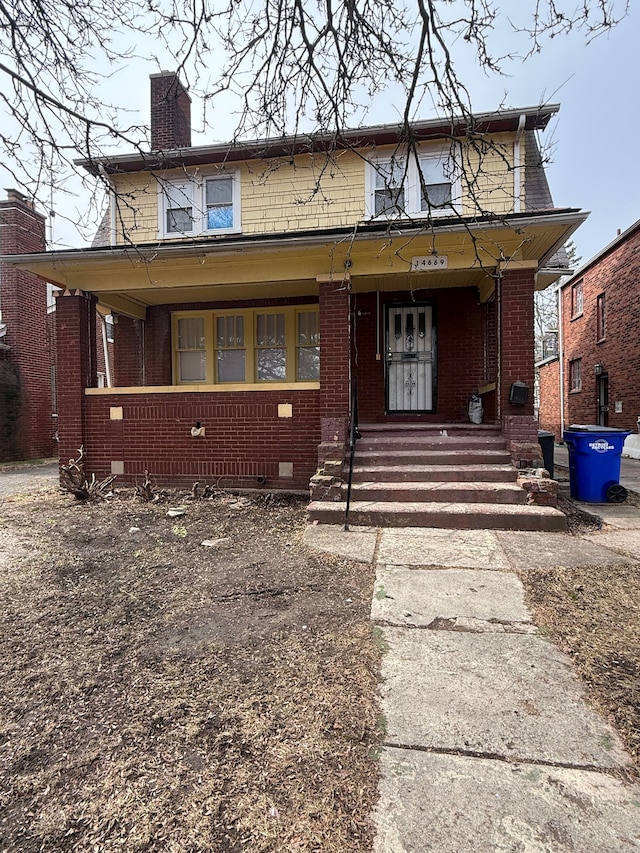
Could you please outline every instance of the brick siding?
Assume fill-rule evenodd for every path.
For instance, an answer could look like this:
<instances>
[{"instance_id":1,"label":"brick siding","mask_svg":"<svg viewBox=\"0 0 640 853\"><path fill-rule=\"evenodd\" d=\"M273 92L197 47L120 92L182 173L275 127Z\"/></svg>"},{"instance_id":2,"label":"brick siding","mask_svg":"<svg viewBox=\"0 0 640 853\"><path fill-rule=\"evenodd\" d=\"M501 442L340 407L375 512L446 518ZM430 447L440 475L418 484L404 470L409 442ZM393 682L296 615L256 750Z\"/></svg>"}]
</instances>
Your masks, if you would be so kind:
<instances>
[{"instance_id":1,"label":"brick siding","mask_svg":"<svg viewBox=\"0 0 640 853\"><path fill-rule=\"evenodd\" d=\"M640 336L640 303L638 298L640 285L640 224L624 240L586 269L581 279L583 290L583 312L581 317L571 318L571 284L562 290L563 331L564 345L565 423L597 423L598 413L595 365L602 364L609 381L609 401L608 426L636 431L636 420L640 415ZM569 392L569 361L582 358L582 389L577 392ZM606 294L606 335L604 341L597 341L597 297L602 293ZM548 392L546 384L540 393L546 407L551 408L553 401L544 399ZM615 401L621 404L622 412L615 412ZM557 402L559 422L559 398Z\"/></svg>"},{"instance_id":2,"label":"brick siding","mask_svg":"<svg viewBox=\"0 0 640 853\"><path fill-rule=\"evenodd\" d=\"M0 429L2 436L0 443L0 461L53 456L58 451L54 439L56 423L53 417L51 366L53 361L51 324L47 312L47 295L45 282L31 274L1 263L0 274L0 307L3 323L7 325L7 332L2 341L11 348L0 351L0 357L5 363L3 371L7 376L11 373L19 385L19 395L12 395L15 405L11 422L0 414ZM37 252L45 249L45 219L33 207L31 203L18 193L10 190L8 199L0 202L0 253L7 254Z\"/></svg>"}]
</instances>

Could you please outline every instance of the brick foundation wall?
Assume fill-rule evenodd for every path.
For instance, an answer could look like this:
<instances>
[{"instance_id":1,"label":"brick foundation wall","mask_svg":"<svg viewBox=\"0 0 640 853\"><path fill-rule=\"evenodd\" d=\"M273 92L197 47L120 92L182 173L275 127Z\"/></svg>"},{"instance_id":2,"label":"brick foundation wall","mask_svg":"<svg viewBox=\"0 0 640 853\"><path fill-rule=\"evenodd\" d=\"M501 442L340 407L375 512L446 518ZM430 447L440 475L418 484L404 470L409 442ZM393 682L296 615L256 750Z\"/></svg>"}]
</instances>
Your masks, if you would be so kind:
<instances>
[{"instance_id":1,"label":"brick foundation wall","mask_svg":"<svg viewBox=\"0 0 640 853\"><path fill-rule=\"evenodd\" d=\"M0 413L0 429L3 433L3 440L0 444L0 461L53 456L58 452L54 437L56 426L53 416L51 366L54 361L48 326L46 283L33 275L3 263L0 270L0 310L8 331L2 341L11 349L1 351L3 360L12 364L11 372L19 384L19 399L13 395L11 422ZM11 254L38 252L45 250L45 220L21 194L10 190L8 199L0 202L0 253Z\"/></svg>"},{"instance_id":2,"label":"brick foundation wall","mask_svg":"<svg viewBox=\"0 0 640 853\"><path fill-rule=\"evenodd\" d=\"M469 397L486 382L484 350L484 322L476 288L457 288L444 290L424 291L414 299L433 303L437 337L437 380L435 413L412 416L405 413L385 416L385 364L384 360L385 322L385 306L389 303L412 302L412 295L408 292L382 293L380 299L379 336L381 357L376 361L376 297L374 293L356 294L353 300L355 316L355 336L358 364L357 370L360 422L368 422L418 419L427 422L467 422Z\"/></svg>"},{"instance_id":3,"label":"brick foundation wall","mask_svg":"<svg viewBox=\"0 0 640 853\"><path fill-rule=\"evenodd\" d=\"M638 298L640 285L640 225L621 243L585 271L582 277L583 295L583 314L577 318L571 318L571 285L564 287L562 295L565 381L566 423L597 424L598 410L595 365L599 363L604 365L609 384L609 401L608 426L636 431L636 420L640 415L640 384L638 380L640 360L640 302ZM582 358L582 389L578 392L569 391L569 361ZM597 341L597 298L602 292L606 296L606 334L603 340ZM622 411L615 412L615 401L620 402Z\"/></svg>"},{"instance_id":4,"label":"brick foundation wall","mask_svg":"<svg viewBox=\"0 0 640 853\"><path fill-rule=\"evenodd\" d=\"M319 391L261 392L223 392L86 395L86 471L100 477L119 471L118 482L129 483L142 479L147 469L157 483L191 485L196 481L230 487L294 490L306 490L316 467L316 448L320 441ZM292 417L279 417L278 406L283 403L292 405ZM205 437L193 437L190 432L197 422L205 429ZM118 419L110 419L114 409Z\"/></svg>"}]
</instances>

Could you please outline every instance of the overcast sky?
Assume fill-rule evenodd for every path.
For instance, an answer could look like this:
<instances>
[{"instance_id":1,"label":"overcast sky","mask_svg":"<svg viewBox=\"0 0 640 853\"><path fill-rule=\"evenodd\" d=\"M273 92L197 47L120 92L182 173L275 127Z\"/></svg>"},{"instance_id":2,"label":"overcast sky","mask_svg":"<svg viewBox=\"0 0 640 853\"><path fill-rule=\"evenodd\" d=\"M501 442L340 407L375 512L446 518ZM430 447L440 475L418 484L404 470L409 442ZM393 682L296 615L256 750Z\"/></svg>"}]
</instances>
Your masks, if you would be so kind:
<instances>
[{"instance_id":1,"label":"overcast sky","mask_svg":"<svg viewBox=\"0 0 640 853\"><path fill-rule=\"evenodd\" d=\"M556 206L590 210L590 217L573 238L583 263L640 217L640 170L637 150L640 127L637 86L640 79L640 13L636 7L620 25L586 45L583 34L572 34L547 41L541 53L523 63L520 59L505 65L507 76L487 78L461 55L456 62L459 76L468 83L474 111L491 111L501 106L520 107L559 102L562 108L541 139L551 158L547 174ZM149 74L173 66L171 55L133 61L114 76L105 92L105 99L127 105L132 123L149 124ZM202 106L194 99L192 114L195 122L193 145L229 140L236 126L226 103L215 109L215 137L197 133ZM526 52L527 40L513 36L504 17L496 28L492 41L494 53ZM376 100L367 118L367 124L393 122L399 117L388 94ZM53 241L59 245L82 245L81 241L64 222L64 216L57 216ZM53 201L59 212L74 220L85 202L82 195L74 202L61 196ZM423 103L418 118L429 118L435 114Z\"/></svg>"}]
</instances>

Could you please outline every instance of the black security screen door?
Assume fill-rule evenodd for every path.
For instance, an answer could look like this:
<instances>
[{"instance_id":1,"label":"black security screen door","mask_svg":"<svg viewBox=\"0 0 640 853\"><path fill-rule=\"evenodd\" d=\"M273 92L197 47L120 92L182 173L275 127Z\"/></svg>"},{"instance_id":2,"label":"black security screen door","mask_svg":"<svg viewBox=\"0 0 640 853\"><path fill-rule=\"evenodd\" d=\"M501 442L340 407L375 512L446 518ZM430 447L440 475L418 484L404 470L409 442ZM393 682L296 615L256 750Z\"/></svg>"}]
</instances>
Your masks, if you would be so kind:
<instances>
[{"instance_id":1,"label":"black security screen door","mask_svg":"<svg viewBox=\"0 0 640 853\"><path fill-rule=\"evenodd\" d=\"M386 332L386 377L387 411L392 412L433 412L434 398L435 332L433 322L433 307L428 304L413 303L408 305L392 305L387 307Z\"/></svg>"}]
</instances>

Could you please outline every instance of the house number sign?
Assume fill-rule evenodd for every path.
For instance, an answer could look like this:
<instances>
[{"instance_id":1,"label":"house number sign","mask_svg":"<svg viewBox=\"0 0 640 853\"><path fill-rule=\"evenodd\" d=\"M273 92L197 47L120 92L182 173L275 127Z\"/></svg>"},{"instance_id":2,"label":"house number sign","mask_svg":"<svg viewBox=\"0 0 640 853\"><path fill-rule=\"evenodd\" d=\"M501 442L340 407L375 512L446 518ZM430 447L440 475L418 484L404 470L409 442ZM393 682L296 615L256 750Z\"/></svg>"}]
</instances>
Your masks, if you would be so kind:
<instances>
[{"instance_id":1,"label":"house number sign","mask_svg":"<svg viewBox=\"0 0 640 853\"><path fill-rule=\"evenodd\" d=\"M448 269L448 256L428 255L430 256L416 256L411 258L411 271L425 271L439 269Z\"/></svg>"}]
</instances>

